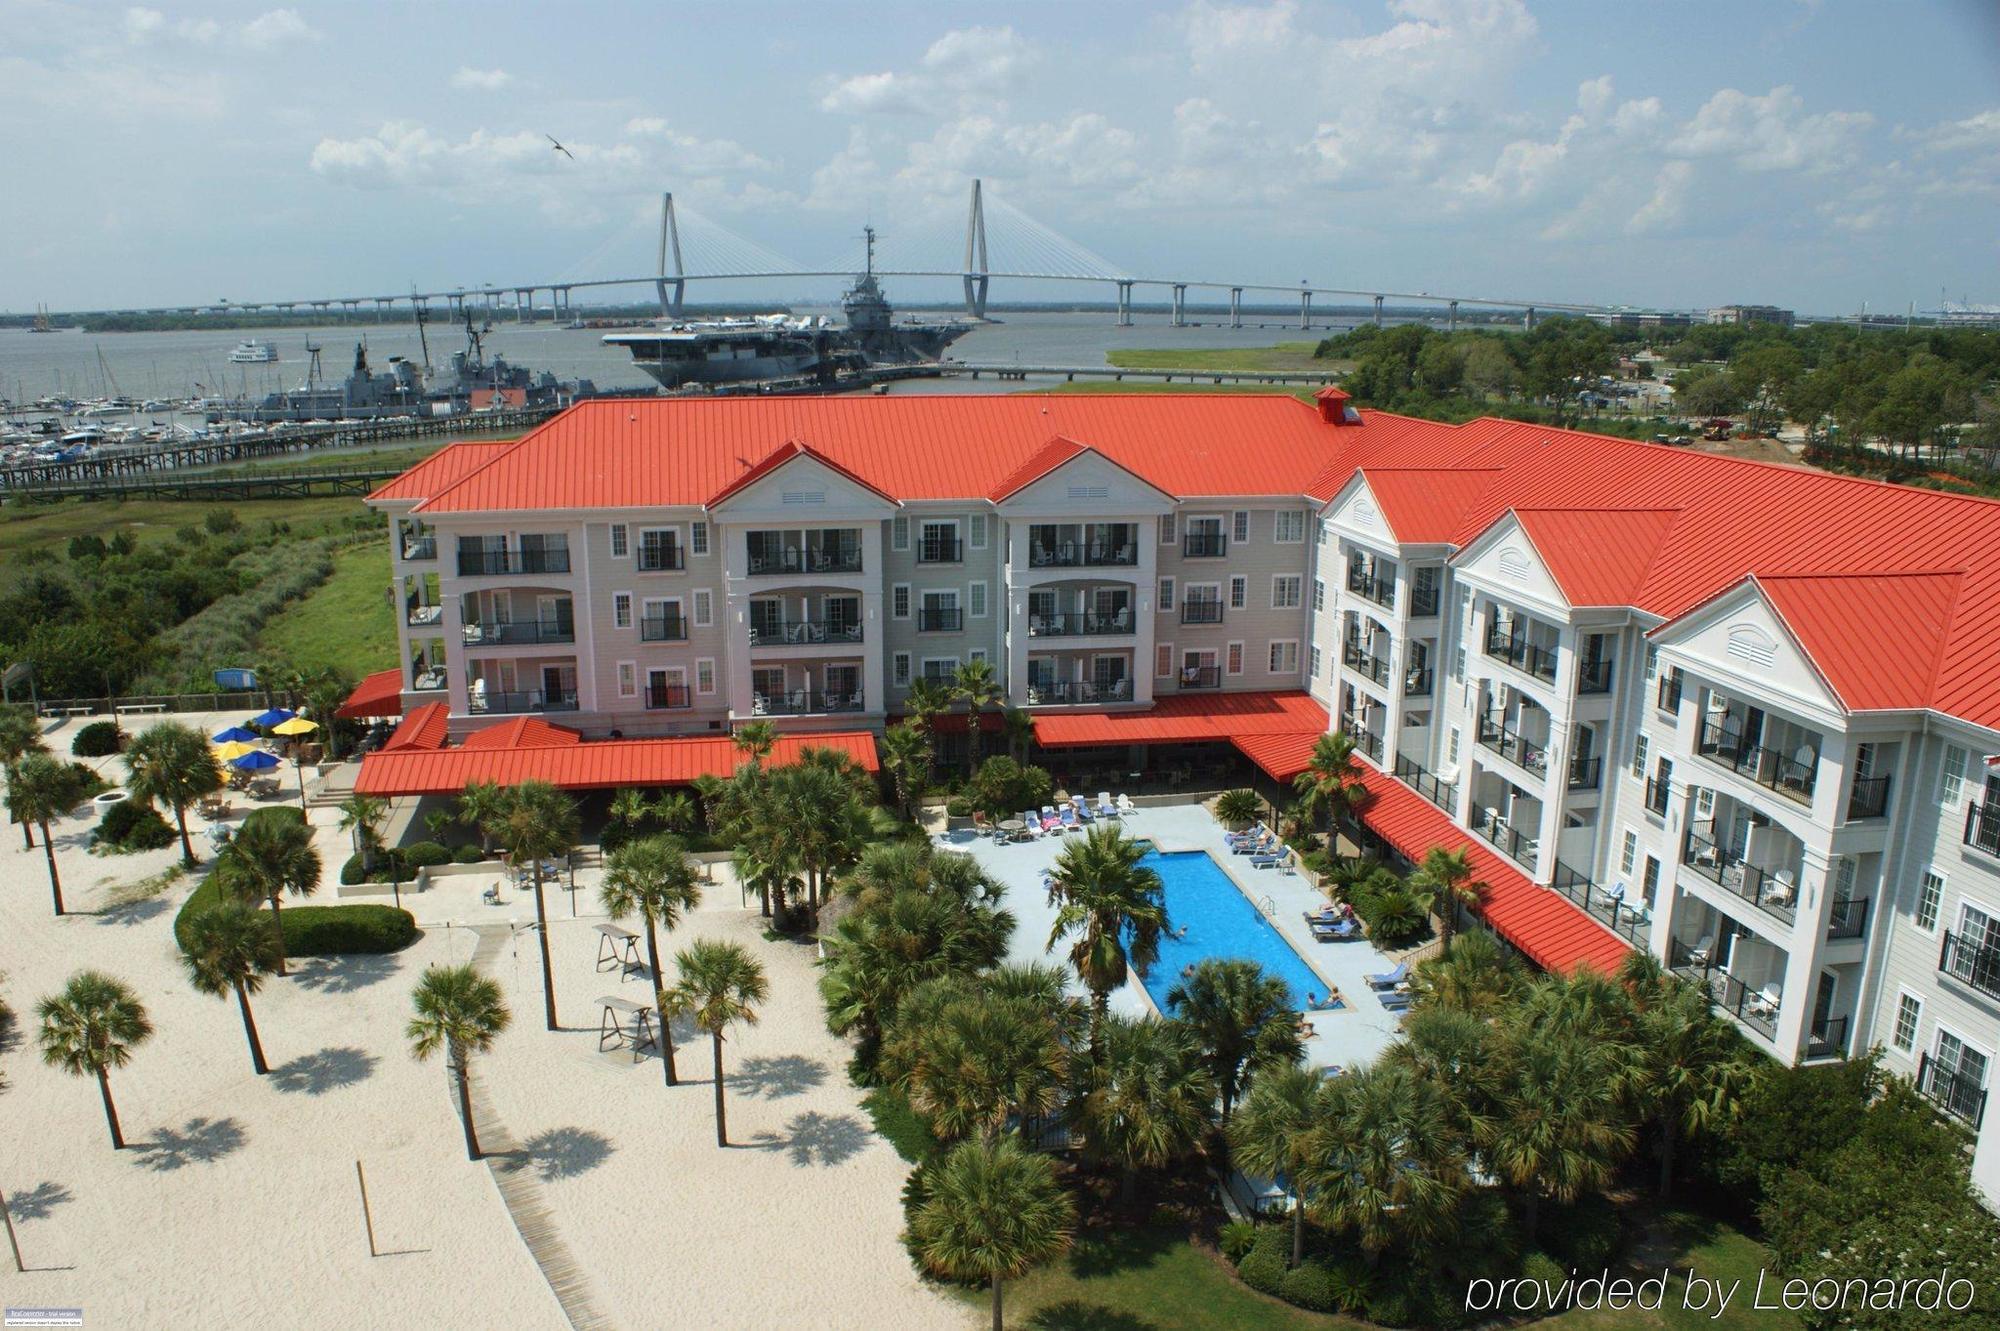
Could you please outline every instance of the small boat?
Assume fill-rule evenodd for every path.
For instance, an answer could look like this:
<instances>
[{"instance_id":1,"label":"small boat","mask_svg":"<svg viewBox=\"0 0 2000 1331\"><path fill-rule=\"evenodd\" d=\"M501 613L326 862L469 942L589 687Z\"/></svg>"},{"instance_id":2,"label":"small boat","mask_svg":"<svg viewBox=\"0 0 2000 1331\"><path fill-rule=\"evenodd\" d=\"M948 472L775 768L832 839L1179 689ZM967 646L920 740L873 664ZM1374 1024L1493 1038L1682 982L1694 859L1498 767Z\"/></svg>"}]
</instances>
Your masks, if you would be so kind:
<instances>
[{"instance_id":1,"label":"small boat","mask_svg":"<svg viewBox=\"0 0 2000 1331\"><path fill-rule=\"evenodd\" d=\"M279 360L275 346L271 343L253 339L241 341L227 358L232 363L246 364L257 363L273 363Z\"/></svg>"}]
</instances>

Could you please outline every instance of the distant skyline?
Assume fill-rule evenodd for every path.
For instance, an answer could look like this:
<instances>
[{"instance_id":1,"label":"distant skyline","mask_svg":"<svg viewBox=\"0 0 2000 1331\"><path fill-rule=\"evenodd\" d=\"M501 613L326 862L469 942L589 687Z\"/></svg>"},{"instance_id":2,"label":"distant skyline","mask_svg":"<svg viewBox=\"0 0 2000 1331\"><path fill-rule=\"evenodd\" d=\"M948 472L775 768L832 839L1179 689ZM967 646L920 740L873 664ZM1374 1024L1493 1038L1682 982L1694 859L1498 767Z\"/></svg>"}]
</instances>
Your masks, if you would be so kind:
<instances>
[{"instance_id":1,"label":"distant skyline","mask_svg":"<svg viewBox=\"0 0 2000 1331\"><path fill-rule=\"evenodd\" d=\"M7 206L0 217L0 309L85 308L571 280L652 271L659 192L673 189L697 258L752 245L812 267L852 260L864 221L880 227L888 260L945 258L961 243L967 185L982 176L994 199L995 268L1055 249L1008 218L1013 207L1129 273L1685 308L1754 301L1819 313L1935 308L1941 295L2000 305L2000 7L1987 0L1765 0L1609 6L1587 0L1367 0L1257 4L299 4L106 5L0 0L0 114L8 127ZM1111 289L995 286L993 300L1110 299ZM694 299L774 299L803 294L795 284L693 290ZM892 294L907 301L948 297L948 284L907 281Z\"/></svg>"}]
</instances>

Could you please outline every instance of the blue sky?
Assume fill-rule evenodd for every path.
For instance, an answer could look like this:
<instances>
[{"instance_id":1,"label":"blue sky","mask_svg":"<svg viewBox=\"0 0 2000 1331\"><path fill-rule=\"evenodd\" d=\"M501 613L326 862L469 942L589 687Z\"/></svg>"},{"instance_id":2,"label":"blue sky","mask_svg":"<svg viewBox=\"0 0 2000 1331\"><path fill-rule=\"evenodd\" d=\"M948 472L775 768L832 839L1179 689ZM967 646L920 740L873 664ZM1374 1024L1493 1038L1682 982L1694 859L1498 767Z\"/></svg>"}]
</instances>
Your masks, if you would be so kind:
<instances>
[{"instance_id":1,"label":"blue sky","mask_svg":"<svg viewBox=\"0 0 2000 1331\"><path fill-rule=\"evenodd\" d=\"M892 263L943 262L975 174L993 191L996 268L1035 252L1009 205L1132 273L1676 306L1762 300L1820 312L1935 306L1940 292L2000 303L2000 7L1986 0L1543 3L1538 0L1348 0L1344 3L635 5L90 5L0 0L0 114L8 128L7 208L0 212L0 307L86 307L606 276L648 271L659 190L676 191L697 257L743 256L726 232L808 265L846 256L864 219L881 227ZM805 295L795 282L742 295ZM550 151L544 132L572 146L575 161Z\"/></svg>"}]
</instances>

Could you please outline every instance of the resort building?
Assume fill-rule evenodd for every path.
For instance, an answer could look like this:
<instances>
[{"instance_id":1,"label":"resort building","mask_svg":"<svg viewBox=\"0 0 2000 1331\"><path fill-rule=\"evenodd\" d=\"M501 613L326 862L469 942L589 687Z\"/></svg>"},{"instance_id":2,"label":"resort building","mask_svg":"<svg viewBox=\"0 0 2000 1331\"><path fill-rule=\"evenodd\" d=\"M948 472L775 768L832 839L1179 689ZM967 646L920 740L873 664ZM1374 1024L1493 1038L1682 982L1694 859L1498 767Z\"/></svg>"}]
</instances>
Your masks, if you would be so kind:
<instances>
[{"instance_id":1,"label":"resort building","mask_svg":"<svg viewBox=\"0 0 2000 1331\"><path fill-rule=\"evenodd\" d=\"M1280 781L1302 770L1316 735L1337 727L1355 738L1374 797L1361 816L1384 846L1413 859L1434 844L1469 847L1487 888L1484 921L1541 966L1612 965L1637 947L1701 982L1754 1046L1789 1064L1880 1048L1940 1109L1981 1133L1974 1177L2000 1197L2000 1144L1983 1115L2000 1043L2000 774L2000 503L1499 420L1453 426L1356 411L1330 388L1309 405L1284 396L1040 396L745 399L583 403L514 444L454 445L372 497L391 517L405 667L392 682L400 708L429 707L435 747L528 713L590 741L721 734L755 717L795 735L867 732L898 716L912 682L983 658L1044 749L1140 753L1152 743L1228 743Z\"/></svg>"}]
</instances>

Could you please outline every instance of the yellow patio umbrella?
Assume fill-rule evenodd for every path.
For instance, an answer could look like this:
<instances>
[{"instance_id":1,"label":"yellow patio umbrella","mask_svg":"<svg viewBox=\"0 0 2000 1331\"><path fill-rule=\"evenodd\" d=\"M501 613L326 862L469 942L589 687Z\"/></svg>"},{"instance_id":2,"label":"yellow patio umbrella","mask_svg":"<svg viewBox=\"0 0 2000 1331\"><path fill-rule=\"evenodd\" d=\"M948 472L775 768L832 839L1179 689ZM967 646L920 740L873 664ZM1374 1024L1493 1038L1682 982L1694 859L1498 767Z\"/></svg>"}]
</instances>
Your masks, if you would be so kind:
<instances>
[{"instance_id":1,"label":"yellow patio umbrella","mask_svg":"<svg viewBox=\"0 0 2000 1331\"><path fill-rule=\"evenodd\" d=\"M216 758L221 762L229 762L248 753L258 751L258 745L240 741L232 741L213 746Z\"/></svg>"},{"instance_id":2,"label":"yellow patio umbrella","mask_svg":"<svg viewBox=\"0 0 2000 1331\"><path fill-rule=\"evenodd\" d=\"M315 722L296 716L272 727L272 733L295 737L316 732L319 728ZM306 809L306 798L303 782L303 752L294 754L297 768L301 809Z\"/></svg>"}]
</instances>

